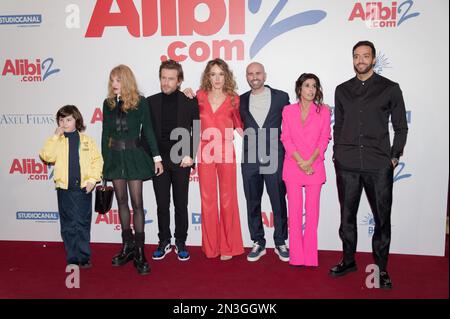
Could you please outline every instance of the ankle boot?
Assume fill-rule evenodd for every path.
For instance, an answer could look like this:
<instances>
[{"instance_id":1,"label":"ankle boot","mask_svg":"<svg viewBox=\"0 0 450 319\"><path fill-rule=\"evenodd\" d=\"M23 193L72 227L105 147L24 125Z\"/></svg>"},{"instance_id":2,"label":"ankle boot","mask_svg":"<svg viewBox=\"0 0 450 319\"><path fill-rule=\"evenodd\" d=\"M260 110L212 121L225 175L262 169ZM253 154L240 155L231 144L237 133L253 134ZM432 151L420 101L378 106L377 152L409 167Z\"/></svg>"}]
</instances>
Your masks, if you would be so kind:
<instances>
[{"instance_id":1,"label":"ankle boot","mask_svg":"<svg viewBox=\"0 0 450 319\"><path fill-rule=\"evenodd\" d=\"M134 258L135 248L134 237L131 229L126 230L122 231L122 235L123 245L121 251L112 258L112 265L115 266L120 266L124 265L130 261Z\"/></svg>"},{"instance_id":2,"label":"ankle boot","mask_svg":"<svg viewBox=\"0 0 450 319\"><path fill-rule=\"evenodd\" d=\"M144 246L145 238L145 233L136 233L135 236L135 244L136 242L134 257L134 265L140 275L145 275L150 273L150 267L145 256Z\"/></svg>"}]
</instances>

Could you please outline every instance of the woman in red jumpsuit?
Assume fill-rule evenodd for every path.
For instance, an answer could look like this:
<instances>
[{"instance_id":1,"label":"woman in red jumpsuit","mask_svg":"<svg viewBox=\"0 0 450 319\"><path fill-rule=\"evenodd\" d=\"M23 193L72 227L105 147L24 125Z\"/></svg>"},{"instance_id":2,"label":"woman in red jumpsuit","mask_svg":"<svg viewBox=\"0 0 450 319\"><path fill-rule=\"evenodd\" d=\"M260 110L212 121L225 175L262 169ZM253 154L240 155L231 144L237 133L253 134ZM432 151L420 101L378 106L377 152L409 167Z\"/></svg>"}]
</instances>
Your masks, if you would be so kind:
<instances>
[{"instance_id":1,"label":"woman in red jumpsuit","mask_svg":"<svg viewBox=\"0 0 450 319\"><path fill-rule=\"evenodd\" d=\"M197 94L199 107L201 131L201 139L198 157L198 169L201 198L202 230L202 250L208 258L214 258L220 256L220 260L228 260L235 256L244 253L238 205L236 178L236 161L233 143L234 129L242 129L242 124L239 113L239 96L236 92L236 84L233 75L226 62L219 58L209 61L202 75L201 86Z\"/></svg>"}]
</instances>

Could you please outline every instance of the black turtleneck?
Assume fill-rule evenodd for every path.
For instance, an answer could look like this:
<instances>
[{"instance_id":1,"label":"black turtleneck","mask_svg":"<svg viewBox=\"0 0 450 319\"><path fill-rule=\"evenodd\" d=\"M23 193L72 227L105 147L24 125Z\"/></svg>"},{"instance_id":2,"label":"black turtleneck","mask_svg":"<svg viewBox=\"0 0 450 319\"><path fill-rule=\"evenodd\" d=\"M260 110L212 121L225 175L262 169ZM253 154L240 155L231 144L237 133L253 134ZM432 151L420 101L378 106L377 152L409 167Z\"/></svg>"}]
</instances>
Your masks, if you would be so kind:
<instances>
[{"instance_id":1,"label":"black turtleneck","mask_svg":"<svg viewBox=\"0 0 450 319\"><path fill-rule=\"evenodd\" d=\"M79 133L76 129L74 132L66 133L65 131L64 135L69 141L69 151L68 164L69 172L68 174L69 178L68 185L68 189L80 189L80 176L79 153L79 148L80 138Z\"/></svg>"},{"instance_id":2,"label":"black turtleneck","mask_svg":"<svg viewBox=\"0 0 450 319\"><path fill-rule=\"evenodd\" d=\"M170 138L170 134L177 126L178 97L178 89L172 93L168 95L163 93L162 96L162 129L161 133L162 145L161 144L162 149L161 152L170 152L170 148L176 143L176 140L171 142Z\"/></svg>"}]
</instances>

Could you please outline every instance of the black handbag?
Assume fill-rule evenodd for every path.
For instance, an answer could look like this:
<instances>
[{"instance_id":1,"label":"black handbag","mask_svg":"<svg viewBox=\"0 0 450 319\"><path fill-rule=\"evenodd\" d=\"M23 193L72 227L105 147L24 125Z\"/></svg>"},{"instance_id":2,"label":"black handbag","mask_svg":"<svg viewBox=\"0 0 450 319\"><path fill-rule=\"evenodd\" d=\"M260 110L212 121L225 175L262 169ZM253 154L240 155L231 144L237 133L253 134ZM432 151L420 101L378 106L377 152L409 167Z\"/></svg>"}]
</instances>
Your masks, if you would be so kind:
<instances>
[{"instance_id":1,"label":"black handbag","mask_svg":"<svg viewBox=\"0 0 450 319\"><path fill-rule=\"evenodd\" d=\"M107 184L106 180L103 180L103 184L96 187L95 198L95 211L100 214L104 214L110 211L112 204L114 192L114 188L111 186L107 186Z\"/></svg>"}]
</instances>

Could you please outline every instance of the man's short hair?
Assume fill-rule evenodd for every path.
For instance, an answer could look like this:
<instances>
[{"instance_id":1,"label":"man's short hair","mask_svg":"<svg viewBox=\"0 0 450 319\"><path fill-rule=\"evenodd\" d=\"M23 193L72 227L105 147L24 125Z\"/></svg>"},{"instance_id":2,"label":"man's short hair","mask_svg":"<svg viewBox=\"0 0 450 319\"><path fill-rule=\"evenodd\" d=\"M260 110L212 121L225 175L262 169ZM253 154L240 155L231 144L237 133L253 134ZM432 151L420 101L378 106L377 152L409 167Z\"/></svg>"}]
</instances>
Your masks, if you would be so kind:
<instances>
[{"instance_id":1,"label":"man's short hair","mask_svg":"<svg viewBox=\"0 0 450 319\"><path fill-rule=\"evenodd\" d=\"M376 50L374 44L372 42L365 40L364 41L360 41L354 45L352 52L352 56L353 55L356 49L361 46L367 46L371 48L373 57L376 57Z\"/></svg>"},{"instance_id":2,"label":"man's short hair","mask_svg":"<svg viewBox=\"0 0 450 319\"><path fill-rule=\"evenodd\" d=\"M163 69L177 70L178 74L178 81L181 82L184 80L184 76L182 67L180 63L174 60L168 59L170 60L163 61L160 66L159 71L159 76L161 79L161 73Z\"/></svg>"}]
</instances>

